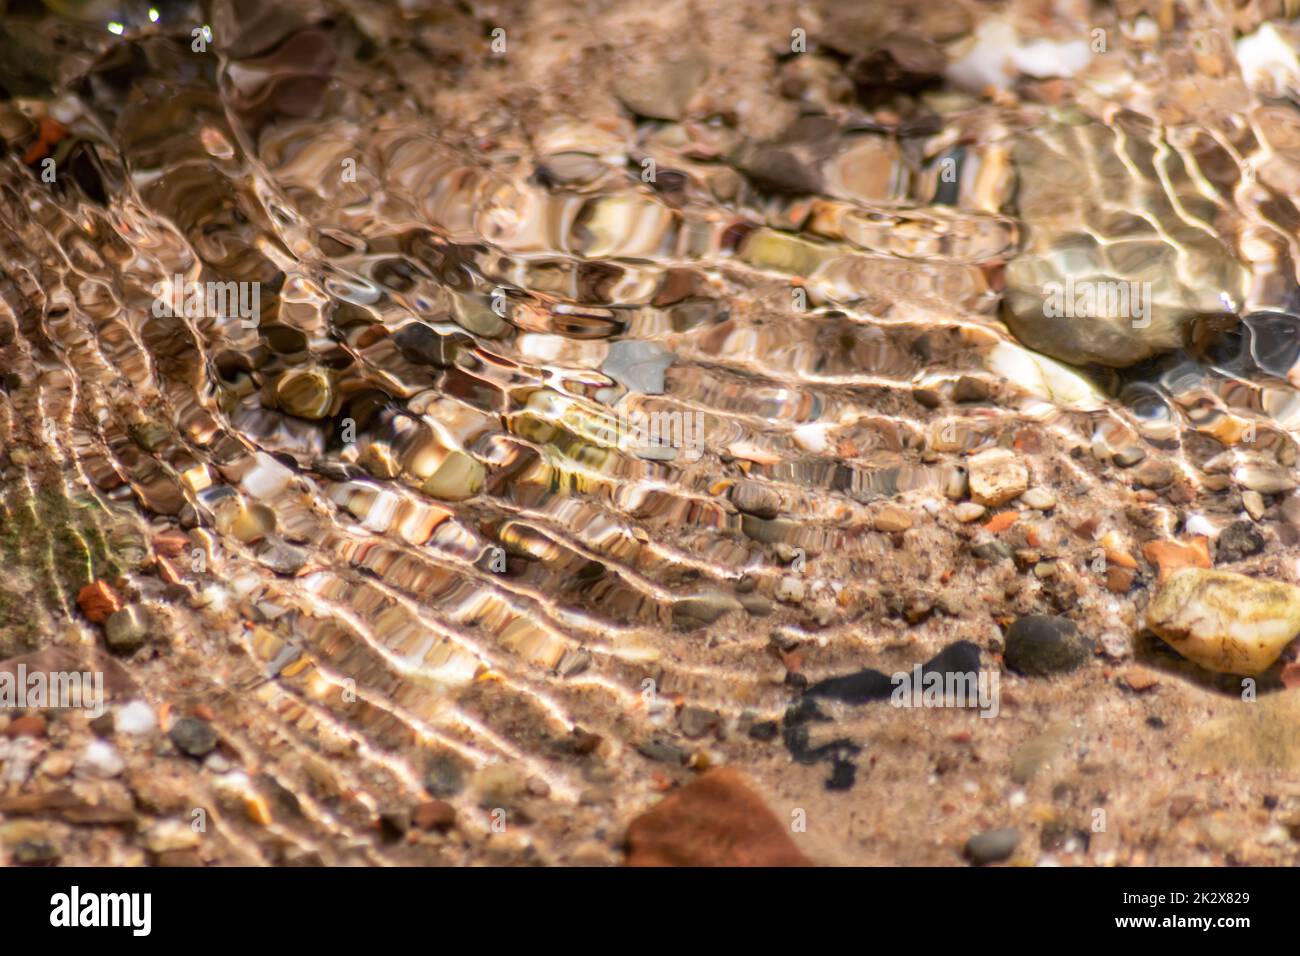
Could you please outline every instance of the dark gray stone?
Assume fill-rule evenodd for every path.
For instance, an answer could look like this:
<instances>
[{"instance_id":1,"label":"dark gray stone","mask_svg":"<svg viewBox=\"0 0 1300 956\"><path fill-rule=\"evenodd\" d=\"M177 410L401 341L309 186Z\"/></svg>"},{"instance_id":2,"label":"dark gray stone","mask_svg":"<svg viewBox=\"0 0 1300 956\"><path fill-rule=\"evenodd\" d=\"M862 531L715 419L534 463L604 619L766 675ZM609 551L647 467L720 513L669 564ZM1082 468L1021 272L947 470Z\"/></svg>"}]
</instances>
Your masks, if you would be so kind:
<instances>
[{"instance_id":1,"label":"dark gray stone","mask_svg":"<svg viewBox=\"0 0 1300 956\"><path fill-rule=\"evenodd\" d=\"M455 796L464 789L465 770L460 763L451 757L439 756L430 763L425 779L425 787L432 796L440 798Z\"/></svg>"},{"instance_id":2,"label":"dark gray stone","mask_svg":"<svg viewBox=\"0 0 1300 956\"><path fill-rule=\"evenodd\" d=\"M1029 615L1020 618L1013 623L1006 633L1004 659L1008 667L1017 672L1029 676L1043 676L1071 671L1085 662L1092 656L1093 648L1092 642L1080 634L1075 623L1066 618L1046 615Z\"/></svg>"},{"instance_id":3,"label":"dark gray stone","mask_svg":"<svg viewBox=\"0 0 1300 956\"><path fill-rule=\"evenodd\" d=\"M1252 522L1243 520L1228 525L1219 535L1216 545L1216 559L1218 563L1231 563L1256 554L1263 550L1265 543L1264 536Z\"/></svg>"},{"instance_id":4,"label":"dark gray stone","mask_svg":"<svg viewBox=\"0 0 1300 956\"><path fill-rule=\"evenodd\" d=\"M198 758L204 757L216 747L218 740L218 734L209 722L193 717L180 718L172 727L169 736L177 748L185 754Z\"/></svg>"}]
</instances>

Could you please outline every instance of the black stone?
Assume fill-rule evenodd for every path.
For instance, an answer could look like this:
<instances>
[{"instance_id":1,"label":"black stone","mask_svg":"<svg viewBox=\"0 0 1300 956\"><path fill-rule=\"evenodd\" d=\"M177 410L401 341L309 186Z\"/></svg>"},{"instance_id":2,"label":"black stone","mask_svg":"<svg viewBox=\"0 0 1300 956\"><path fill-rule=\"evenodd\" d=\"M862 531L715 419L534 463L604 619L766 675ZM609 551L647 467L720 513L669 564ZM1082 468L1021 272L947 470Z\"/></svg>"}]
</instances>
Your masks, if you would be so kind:
<instances>
[{"instance_id":1,"label":"black stone","mask_svg":"<svg viewBox=\"0 0 1300 956\"><path fill-rule=\"evenodd\" d=\"M1067 618L1045 615L1029 615L1020 618L1013 623L1006 633L1004 659L1010 669L1027 676L1042 676L1074 670L1090 658L1093 651L1093 643L1079 633L1076 625Z\"/></svg>"}]
</instances>

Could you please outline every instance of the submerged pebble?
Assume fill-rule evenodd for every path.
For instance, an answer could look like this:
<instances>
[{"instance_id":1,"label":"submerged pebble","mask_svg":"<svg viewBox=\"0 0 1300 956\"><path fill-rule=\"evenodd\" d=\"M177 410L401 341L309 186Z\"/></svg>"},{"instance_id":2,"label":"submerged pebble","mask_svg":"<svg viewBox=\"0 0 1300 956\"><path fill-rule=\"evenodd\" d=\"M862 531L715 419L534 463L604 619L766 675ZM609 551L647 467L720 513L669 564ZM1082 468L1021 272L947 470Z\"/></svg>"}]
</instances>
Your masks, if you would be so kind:
<instances>
[{"instance_id":1,"label":"submerged pebble","mask_svg":"<svg viewBox=\"0 0 1300 956\"><path fill-rule=\"evenodd\" d=\"M1009 668L1027 676L1045 676L1074 670L1090 658L1093 650L1092 642L1080 634L1077 625L1067 618L1036 614L1021 617L1012 624L1006 633L1004 658Z\"/></svg>"},{"instance_id":2,"label":"submerged pebble","mask_svg":"<svg viewBox=\"0 0 1300 956\"><path fill-rule=\"evenodd\" d=\"M1300 630L1300 586L1261 580L1237 573L1188 567L1175 573L1158 592L1147 609L1147 626L1183 656L1212 671L1253 676L1268 669Z\"/></svg>"}]
</instances>

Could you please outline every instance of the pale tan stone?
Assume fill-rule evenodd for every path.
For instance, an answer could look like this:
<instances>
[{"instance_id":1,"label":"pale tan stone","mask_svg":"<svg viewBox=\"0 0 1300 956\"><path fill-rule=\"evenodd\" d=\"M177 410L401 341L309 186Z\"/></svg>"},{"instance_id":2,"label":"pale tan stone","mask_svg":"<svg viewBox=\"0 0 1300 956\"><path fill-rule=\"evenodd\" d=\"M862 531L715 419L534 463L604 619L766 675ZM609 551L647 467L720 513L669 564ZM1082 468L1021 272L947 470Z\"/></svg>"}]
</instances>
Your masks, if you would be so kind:
<instances>
[{"instance_id":1,"label":"pale tan stone","mask_svg":"<svg viewBox=\"0 0 1300 956\"><path fill-rule=\"evenodd\" d=\"M971 497L976 503L991 507L999 506L1024 493L1028 488L1029 477L1027 467L1016 455L1006 449L990 449L974 456L968 460Z\"/></svg>"},{"instance_id":2,"label":"pale tan stone","mask_svg":"<svg viewBox=\"0 0 1300 956\"><path fill-rule=\"evenodd\" d=\"M1258 674L1268 669L1300 630L1300 587L1276 582L1262 581L1240 574L1186 567L1172 575L1156 596L1147 610L1147 624L1152 630L1185 657L1212 671L1236 674Z\"/></svg>"}]
</instances>

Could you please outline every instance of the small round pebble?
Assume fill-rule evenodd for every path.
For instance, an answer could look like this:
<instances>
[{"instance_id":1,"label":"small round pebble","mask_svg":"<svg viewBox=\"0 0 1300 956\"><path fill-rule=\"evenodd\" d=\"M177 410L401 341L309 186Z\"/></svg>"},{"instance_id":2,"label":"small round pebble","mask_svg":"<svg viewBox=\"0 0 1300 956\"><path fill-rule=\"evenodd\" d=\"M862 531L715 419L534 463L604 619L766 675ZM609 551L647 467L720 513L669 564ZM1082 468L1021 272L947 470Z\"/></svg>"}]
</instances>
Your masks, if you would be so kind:
<instances>
[{"instance_id":1,"label":"small round pebble","mask_svg":"<svg viewBox=\"0 0 1300 956\"><path fill-rule=\"evenodd\" d=\"M125 762L111 744L101 740L95 740L88 744L79 761L79 767L83 770L98 776L107 777L112 777L122 772L125 767Z\"/></svg>"},{"instance_id":2,"label":"small round pebble","mask_svg":"<svg viewBox=\"0 0 1300 956\"><path fill-rule=\"evenodd\" d=\"M157 719L151 707L143 701L137 701L130 702L117 709L114 715L115 722L114 727L117 732L132 735L141 735L151 733L157 728Z\"/></svg>"},{"instance_id":3,"label":"small round pebble","mask_svg":"<svg viewBox=\"0 0 1300 956\"><path fill-rule=\"evenodd\" d=\"M1050 510L1056 506L1057 502L1056 496L1048 489L1039 487L1029 489L1020 496L1020 500L1028 507L1042 511Z\"/></svg>"},{"instance_id":4,"label":"small round pebble","mask_svg":"<svg viewBox=\"0 0 1300 956\"><path fill-rule=\"evenodd\" d=\"M1012 855L1020 840L1019 830L1012 828L1004 828L976 834L966 842L964 854L974 865L982 865L1004 861Z\"/></svg>"},{"instance_id":5,"label":"small round pebble","mask_svg":"<svg viewBox=\"0 0 1300 956\"><path fill-rule=\"evenodd\" d=\"M175 722L170 731L169 736L178 749L188 755L201 758L214 749L218 739L215 729L206 721L192 717L185 717Z\"/></svg>"},{"instance_id":6,"label":"small round pebble","mask_svg":"<svg viewBox=\"0 0 1300 956\"><path fill-rule=\"evenodd\" d=\"M1017 672L1029 676L1043 676L1073 670L1089 659L1093 649L1091 641L1081 635L1073 621L1063 617L1047 615L1027 615L1016 620L1006 633L1004 658L1008 667Z\"/></svg>"}]
</instances>

